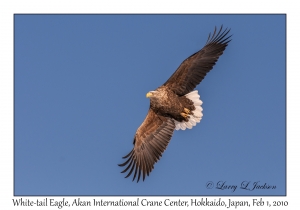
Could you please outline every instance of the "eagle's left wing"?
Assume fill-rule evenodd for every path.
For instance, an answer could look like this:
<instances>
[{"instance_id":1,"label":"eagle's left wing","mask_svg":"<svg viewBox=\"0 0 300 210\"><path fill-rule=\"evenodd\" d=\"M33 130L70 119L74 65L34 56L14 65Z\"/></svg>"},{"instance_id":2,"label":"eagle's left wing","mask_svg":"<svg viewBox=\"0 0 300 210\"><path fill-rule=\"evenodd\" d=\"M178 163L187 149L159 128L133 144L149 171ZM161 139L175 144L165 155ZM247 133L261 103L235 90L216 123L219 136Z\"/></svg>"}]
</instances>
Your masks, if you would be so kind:
<instances>
[{"instance_id":1,"label":"eagle's left wing","mask_svg":"<svg viewBox=\"0 0 300 210\"><path fill-rule=\"evenodd\" d=\"M203 80L206 75L213 67L219 58L223 53L228 44L231 40L230 39L231 36L227 36L230 30L222 30L222 26L217 33L216 27L212 37L210 33L206 44L201 50L184 60L178 68L173 74L163 85L168 87L178 95L181 96L186 94L190 92Z\"/></svg>"},{"instance_id":2,"label":"eagle's left wing","mask_svg":"<svg viewBox=\"0 0 300 210\"><path fill-rule=\"evenodd\" d=\"M123 173L129 170L126 178L130 176L134 170L134 174L133 181L138 173L137 182L138 182L142 173L144 181L146 174L149 176L149 174L152 170L154 168L154 164L159 160L162 154L166 148L173 134L175 128L175 124L173 119L156 114L151 108L150 108L146 117L144 121L141 125L137 130L133 141L134 147L131 152L127 155L122 158L127 159L123 164L119 164L119 166L128 166L120 173Z\"/></svg>"}]
</instances>

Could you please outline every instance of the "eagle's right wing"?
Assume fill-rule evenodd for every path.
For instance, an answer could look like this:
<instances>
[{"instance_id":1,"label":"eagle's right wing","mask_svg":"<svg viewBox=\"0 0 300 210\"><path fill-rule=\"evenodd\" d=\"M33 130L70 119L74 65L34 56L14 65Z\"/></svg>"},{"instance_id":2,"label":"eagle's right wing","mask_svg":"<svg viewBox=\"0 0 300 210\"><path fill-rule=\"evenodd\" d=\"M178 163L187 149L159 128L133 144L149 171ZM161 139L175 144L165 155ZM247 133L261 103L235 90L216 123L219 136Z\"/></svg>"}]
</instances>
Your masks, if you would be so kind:
<instances>
[{"instance_id":1,"label":"eagle's right wing","mask_svg":"<svg viewBox=\"0 0 300 210\"><path fill-rule=\"evenodd\" d=\"M143 179L144 181L146 174L149 176L149 174L152 170L154 168L154 164L159 160L162 154L166 148L173 134L175 128L175 124L173 119L167 117L161 116L157 114L150 108L146 117L144 121L141 125L137 130L133 141L134 147L129 154L122 158L127 159L123 164L119 164L119 166L128 166L121 172L123 173L129 170L126 178L130 176L134 170L134 174L133 181L138 173L137 183L139 181L142 171Z\"/></svg>"}]
</instances>

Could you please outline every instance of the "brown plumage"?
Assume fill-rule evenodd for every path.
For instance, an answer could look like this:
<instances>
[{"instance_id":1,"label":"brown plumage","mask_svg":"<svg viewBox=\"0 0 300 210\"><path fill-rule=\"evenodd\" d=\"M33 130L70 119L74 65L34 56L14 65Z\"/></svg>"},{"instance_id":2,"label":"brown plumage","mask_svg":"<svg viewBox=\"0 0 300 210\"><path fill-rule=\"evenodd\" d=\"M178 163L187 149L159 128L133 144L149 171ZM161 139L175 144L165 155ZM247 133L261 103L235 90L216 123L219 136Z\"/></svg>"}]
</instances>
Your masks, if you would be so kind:
<instances>
[{"instance_id":1,"label":"brown plumage","mask_svg":"<svg viewBox=\"0 0 300 210\"><path fill-rule=\"evenodd\" d=\"M213 67L219 58L223 53L227 45L231 40L228 39L232 36L227 36L230 30L226 29L222 31L222 26L219 31L215 30L211 37L210 33L205 46L199 51L195 53L183 61L179 67L165 83L154 91L150 91L147 95L150 99L150 107L146 118L137 130L133 141L134 147L129 154L123 157L126 161L118 166L126 167L121 173L128 172L126 178L133 174L133 180L137 179L138 183L142 175L143 180L153 169L155 164L160 158L167 146L173 134L174 129L180 129L191 128L201 121L202 115L202 110L201 106L202 102L199 98L197 91L193 91L196 86L201 82L206 75Z\"/></svg>"}]
</instances>

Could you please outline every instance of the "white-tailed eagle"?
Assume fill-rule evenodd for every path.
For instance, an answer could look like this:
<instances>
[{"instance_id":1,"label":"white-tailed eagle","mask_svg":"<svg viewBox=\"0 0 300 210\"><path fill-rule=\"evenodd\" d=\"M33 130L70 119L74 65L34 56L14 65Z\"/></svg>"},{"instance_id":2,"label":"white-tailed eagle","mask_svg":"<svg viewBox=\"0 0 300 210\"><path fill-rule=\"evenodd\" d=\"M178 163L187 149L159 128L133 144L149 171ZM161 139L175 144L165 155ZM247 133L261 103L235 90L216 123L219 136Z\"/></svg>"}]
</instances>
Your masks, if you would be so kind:
<instances>
[{"instance_id":1,"label":"white-tailed eagle","mask_svg":"<svg viewBox=\"0 0 300 210\"><path fill-rule=\"evenodd\" d=\"M224 51L230 41L230 36L228 36L230 29L222 30L222 25L219 31L215 28L213 35L209 34L208 39L204 47L199 51L195 53L183 61L179 67L167 81L161 86L155 90L147 93L145 97L150 98L150 107L147 116L136 132L133 142L134 146L130 153L122 158L127 159L123 164L118 165L127 167L121 173L129 171L126 178L133 174L133 181L137 176L137 183L142 175L143 179L153 170L155 164L160 158L167 146L172 136L174 130L191 128L201 121L202 117L202 102L198 93L194 88L203 80L206 75L213 67Z\"/></svg>"}]
</instances>

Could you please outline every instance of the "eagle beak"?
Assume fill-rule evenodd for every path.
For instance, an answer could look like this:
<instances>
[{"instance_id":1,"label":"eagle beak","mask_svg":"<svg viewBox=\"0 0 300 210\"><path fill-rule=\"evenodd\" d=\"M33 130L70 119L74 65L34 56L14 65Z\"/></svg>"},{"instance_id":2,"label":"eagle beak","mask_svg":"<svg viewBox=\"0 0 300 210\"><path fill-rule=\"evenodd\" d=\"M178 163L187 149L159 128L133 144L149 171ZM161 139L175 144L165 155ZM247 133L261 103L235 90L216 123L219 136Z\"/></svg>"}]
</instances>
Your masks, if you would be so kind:
<instances>
[{"instance_id":1,"label":"eagle beak","mask_svg":"<svg viewBox=\"0 0 300 210\"><path fill-rule=\"evenodd\" d=\"M146 95L147 98L149 98L153 96L154 95L150 92L149 91Z\"/></svg>"}]
</instances>

